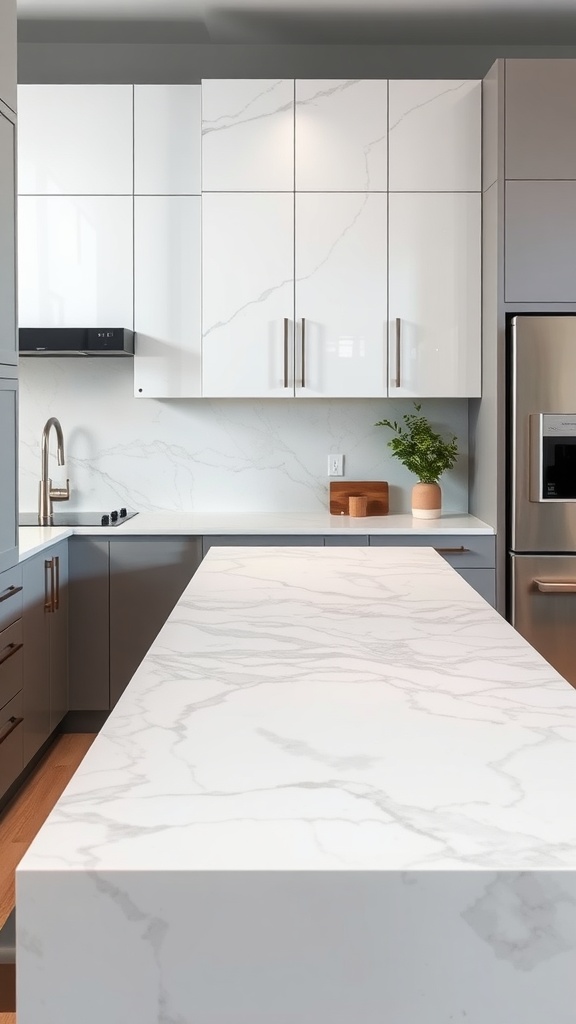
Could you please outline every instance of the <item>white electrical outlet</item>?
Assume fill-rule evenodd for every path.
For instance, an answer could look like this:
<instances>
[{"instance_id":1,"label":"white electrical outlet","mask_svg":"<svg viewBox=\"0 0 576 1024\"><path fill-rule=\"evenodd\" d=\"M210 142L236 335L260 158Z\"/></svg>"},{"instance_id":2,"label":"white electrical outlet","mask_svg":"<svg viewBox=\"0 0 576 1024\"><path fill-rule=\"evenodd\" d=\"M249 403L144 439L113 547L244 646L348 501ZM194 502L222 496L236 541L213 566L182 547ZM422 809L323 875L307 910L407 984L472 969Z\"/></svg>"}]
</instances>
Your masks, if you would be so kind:
<instances>
[{"instance_id":1,"label":"white electrical outlet","mask_svg":"<svg viewBox=\"0 0 576 1024\"><path fill-rule=\"evenodd\" d=\"M328 454L328 476L335 477L344 475L344 454Z\"/></svg>"}]
</instances>

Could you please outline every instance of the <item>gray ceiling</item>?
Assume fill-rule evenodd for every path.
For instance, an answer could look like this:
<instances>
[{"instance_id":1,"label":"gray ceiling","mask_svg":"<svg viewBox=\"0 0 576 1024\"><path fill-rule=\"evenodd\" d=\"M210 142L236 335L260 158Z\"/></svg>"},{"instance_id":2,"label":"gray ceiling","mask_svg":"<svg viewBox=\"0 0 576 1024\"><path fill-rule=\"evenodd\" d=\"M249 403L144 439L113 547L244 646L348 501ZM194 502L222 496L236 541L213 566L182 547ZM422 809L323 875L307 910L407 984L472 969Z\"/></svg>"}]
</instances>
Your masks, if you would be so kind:
<instances>
[{"instance_id":1,"label":"gray ceiling","mask_svg":"<svg viewBox=\"0 0 576 1024\"><path fill-rule=\"evenodd\" d=\"M554 0L538 4L532 0L421 0L362 0L361 5L352 0L277 0L228 0L223 4L215 0L18 0L19 38L21 42L122 42L387 44L394 43L540 44L563 45L576 43L576 0Z\"/></svg>"}]
</instances>

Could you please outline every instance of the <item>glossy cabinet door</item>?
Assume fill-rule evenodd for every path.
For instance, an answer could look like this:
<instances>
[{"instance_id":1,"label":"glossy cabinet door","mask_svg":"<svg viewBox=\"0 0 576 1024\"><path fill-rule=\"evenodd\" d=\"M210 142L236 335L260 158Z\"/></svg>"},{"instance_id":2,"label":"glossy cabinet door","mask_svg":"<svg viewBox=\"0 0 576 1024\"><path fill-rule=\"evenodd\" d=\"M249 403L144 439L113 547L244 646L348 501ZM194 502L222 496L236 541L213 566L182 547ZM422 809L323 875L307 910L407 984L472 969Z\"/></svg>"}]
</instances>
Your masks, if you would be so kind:
<instances>
[{"instance_id":1,"label":"glossy cabinet door","mask_svg":"<svg viewBox=\"0 0 576 1024\"><path fill-rule=\"evenodd\" d=\"M387 198L386 194L351 193L297 193L296 198L295 300L296 313L296 393L298 397L362 397L387 395Z\"/></svg>"},{"instance_id":2,"label":"glossy cabinet door","mask_svg":"<svg viewBox=\"0 0 576 1024\"><path fill-rule=\"evenodd\" d=\"M136 196L134 203L134 324L137 335L134 362L134 394L138 397L176 398L199 397L201 393L201 198L196 196Z\"/></svg>"},{"instance_id":3,"label":"glossy cabinet door","mask_svg":"<svg viewBox=\"0 0 576 1024\"><path fill-rule=\"evenodd\" d=\"M18 88L19 125L18 140L19 193L34 195L130 195L133 187L133 87L129 85L23 85Z\"/></svg>"},{"instance_id":4,"label":"glossy cabinet door","mask_svg":"<svg viewBox=\"0 0 576 1024\"><path fill-rule=\"evenodd\" d=\"M134 194L139 195L201 195L201 85L134 85Z\"/></svg>"},{"instance_id":5,"label":"glossy cabinet door","mask_svg":"<svg viewBox=\"0 0 576 1024\"><path fill-rule=\"evenodd\" d=\"M384 80L297 80L295 86L295 191L387 191L387 105L388 83Z\"/></svg>"},{"instance_id":6,"label":"glossy cabinet door","mask_svg":"<svg viewBox=\"0 0 576 1024\"><path fill-rule=\"evenodd\" d=\"M426 80L404 80L389 82L389 191L479 191L481 187L481 81Z\"/></svg>"},{"instance_id":7,"label":"glossy cabinet door","mask_svg":"<svg viewBox=\"0 0 576 1024\"><path fill-rule=\"evenodd\" d=\"M133 327L133 200L129 196L77 196L20 196L19 203L18 265L20 327Z\"/></svg>"},{"instance_id":8,"label":"glossy cabinet door","mask_svg":"<svg viewBox=\"0 0 576 1024\"><path fill-rule=\"evenodd\" d=\"M256 191L294 191L294 80L236 79L232 80L211 79L202 81L202 192Z\"/></svg>"},{"instance_id":9,"label":"glossy cabinet door","mask_svg":"<svg viewBox=\"0 0 576 1024\"><path fill-rule=\"evenodd\" d=\"M576 180L525 181L513 180L505 183L505 230L504 234L505 264L505 301L546 303L557 302L574 302L576 298Z\"/></svg>"},{"instance_id":10,"label":"glossy cabinet door","mask_svg":"<svg viewBox=\"0 0 576 1024\"><path fill-rule=\"evenodd\" d=\"M481 345L480 341L481 237L481 197L479 193L398 193L389 195L389 308L390 372L389 397L472 397L480 395Z\"/></svg>"},{"instance_id":11,"label":"glossy cabinet door","mask_svg":"<svg viewBox=\"0 0 576 1024\"><path fill-rule=\"evenodd\" d=\"M18 502L17 498L18 486L17 449L18 423L18 383L16 377L0 379L0 559L0 571L11 568L18 562Z\"/></svg>"},{"instance_id":12,"label":"glossy cabinet door","mask_svg":"<svg viewBox=\"0 0 576 1024\"><path fill-rule=\"evenodd\" d=\"M211 397L287 397L294 393L293 345L294 194L275 193L241 194L226 193L202 196L203 339L202 394Z\"/></svg>"},{"instance_id":13,"label":"glossy cabinet door","mask_svg":"<svg viewBox=\"0 0 576 1024\"><path fill-rule=\"evenodd\" d=\"M15 129L14 124L0 113L0 364L15 366L17 361L16 304L15 247L15 145L14 141Z\"/></svg>"}]
</instances>

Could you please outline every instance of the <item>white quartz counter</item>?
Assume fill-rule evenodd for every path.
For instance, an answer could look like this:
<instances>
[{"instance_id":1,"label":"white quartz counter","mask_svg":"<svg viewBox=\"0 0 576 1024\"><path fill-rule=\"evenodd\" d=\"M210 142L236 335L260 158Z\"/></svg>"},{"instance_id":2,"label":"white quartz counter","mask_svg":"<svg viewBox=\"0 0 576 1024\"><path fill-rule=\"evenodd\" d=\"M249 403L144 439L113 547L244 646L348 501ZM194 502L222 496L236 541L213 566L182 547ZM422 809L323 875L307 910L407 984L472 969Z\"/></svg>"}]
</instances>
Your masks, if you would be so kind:
<instances>
[{"instance_id":1,"label":"white quartz counter","mask_svg":"<svg viewBox=\"0 0 576 1024\"><path fill-rule=\"evenodd\" d=\"M19 560L21 561L30 557L48 548L59 541L67 538L73 534L73 529L66 527L21 527L19 530Z\"/></svg>"},{"instance_id":2,"label":"white quartz counter","mask_svg":"<svg viewBox=\"0 0 576 1024\"><path fill-rule=\"evenodd\" d=\"M512 1019L528 1024L574 1024L573 978L576 941L576 692L432 550L417 548L303 548L211 549L75 776L20 864L17 874L19 1024L101 1024L103 1007L111 1024L177 1022L200 1024L416 1024L509 1024Z\"/></svg>"},{"instance_id":3,"label":"white quartz counter","mask_svg":"<svg viewBox=\"0 0 576 1024\"><path fill-rule=\"evenodd\" d=\"M210 550L46 826L22 862L21 871L63 867L100 870L319 869L341 867L352 869L576 867L576 692L436 554L428 549L241 549Z\"/></svg>"}]
</instances>

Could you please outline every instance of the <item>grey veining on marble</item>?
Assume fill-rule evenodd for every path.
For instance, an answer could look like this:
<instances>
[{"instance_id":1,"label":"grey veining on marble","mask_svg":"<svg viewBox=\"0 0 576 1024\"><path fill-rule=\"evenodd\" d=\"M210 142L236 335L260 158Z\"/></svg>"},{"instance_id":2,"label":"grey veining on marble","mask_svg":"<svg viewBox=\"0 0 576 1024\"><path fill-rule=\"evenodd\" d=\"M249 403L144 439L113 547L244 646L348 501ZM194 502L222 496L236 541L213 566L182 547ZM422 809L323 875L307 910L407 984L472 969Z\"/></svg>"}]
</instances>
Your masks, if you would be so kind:
<instances>
[{"instance_id":1,"label":"grey veining on marble","mask_svg":"<svg viewBox=\"0 0 576 1024\"><path fill-rule=\"evenodd\" d=\"M202 131L203 136L248 124L293 109L293 101L287 104L283 99L279 101L277 96L279 88L283 93L285 86L285 80L270 81L266 87L251 95L249 99L236 109L220 113L214 119L203 116Z\"/></svg>"}]
</instances>

